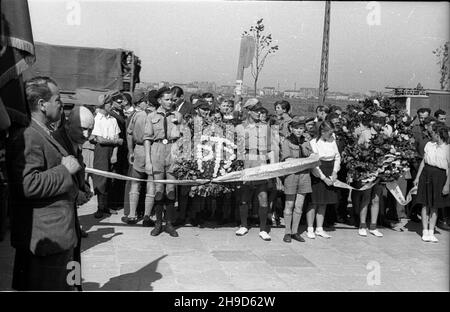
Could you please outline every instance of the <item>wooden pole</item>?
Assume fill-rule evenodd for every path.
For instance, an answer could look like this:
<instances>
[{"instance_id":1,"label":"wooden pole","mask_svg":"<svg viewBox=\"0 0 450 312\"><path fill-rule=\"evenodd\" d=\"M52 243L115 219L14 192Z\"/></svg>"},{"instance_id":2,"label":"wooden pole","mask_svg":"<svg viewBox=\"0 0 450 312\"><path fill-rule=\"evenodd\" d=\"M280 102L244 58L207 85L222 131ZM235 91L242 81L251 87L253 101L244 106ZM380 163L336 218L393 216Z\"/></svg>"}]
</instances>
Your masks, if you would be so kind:
<instances>
[{"instance_id":1,"label":"wooden pole","mask_svg":"<svg viewBox=\"0 0 450 312\"><path fill-rule=\"evenodd\" d=\"M328 89L327 81L328 77L328 69L329 47L329 40L330 18L330 1L326 1L325 8L324 24L323 39L322 49L321 62L320 78L319 87L319 105L324 105L327 91Z\"/></svg>"},{"instance_id":2,"label":"wooden pole","mask_svg":"<svg viewBox=\"0 0 450 312\"><path fill-rule=\"evenodd\" d=\"M130 84L130 88L129 92L132 94L133 94L134 86L134 79L135 61L135 57L133 52L131 52L131 63L132 61L131 67Z\"/></svg>"}]
</instances>

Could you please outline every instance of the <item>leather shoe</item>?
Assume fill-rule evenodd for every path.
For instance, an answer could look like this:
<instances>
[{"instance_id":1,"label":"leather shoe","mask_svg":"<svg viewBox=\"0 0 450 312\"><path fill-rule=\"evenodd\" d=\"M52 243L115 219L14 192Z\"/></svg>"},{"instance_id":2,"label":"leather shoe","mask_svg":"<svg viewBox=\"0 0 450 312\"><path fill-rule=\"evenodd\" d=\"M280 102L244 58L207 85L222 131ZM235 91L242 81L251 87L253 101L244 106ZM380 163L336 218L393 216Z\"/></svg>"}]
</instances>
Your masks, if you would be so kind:
<instances>
[{"instance_id":1,"label":"leather shoe","mask_svg":"<svg viewBox=\"0 0 450 312\"><path fill-rule=\"evenodd\" d=\"M444 221L440 221L439 223L438 221L437 227L438 227L443 230L448 231L450 230L450 226L449 226L448 222Z\"/></svg>"},{"instance_id":2,"label":"leather shoe","mask_svg":"<svg viewBox=\"0 0 450 312\"><path fill-rule=\"evenodd\" d=\"M131 224L136 224L138 221L137 217L131 218L127 216L125 216L121 218L121 221L127 224L133 225Z\"/></svg>"},{"instance_id":3,"label":"leather shoe","mask_svg":"<svg viewBox=\"0 0 450 312\"><path fill-rule=\"evenodd\" d=\"M171 223L167 223L165 227L165 230L170 236L174 237L178 237L178 233L177 232Z\"/></svg>"},{"instance_id":4,"label":"leather shoe","mask_svg":"<svg viewBox=\"0 0 450 312\"><path fill-rule=\"evenodd\" d=\"M160 222L156 222L155 225L154 229L150 232L151 236L158 236L162 231L162 225L161 220Z\"/></svg>"},{"instance_id":5,"label":"leather shoe","mask_svg":"<svg viewBox=\"0 0 450 312\"><path fill-rule=\"evenodd\" d=\"M291 235L289 234L285 234L283 238L283 241L287 243L290 243L291 241Z\"/></svg>"},{"instance_id":6,"label":"leather shoe","mask_svg":"<svg viewBox=\"0 0 450 312\"><path fill-rule=\"evenodd\" d=\"M293 239L300 242L305 242L304 238L302 237L301 236L299 233L296 233L291 235L292 239Z\"/></svg>"},{"instance_id":7,"label":"leather shoe","mask_svg":"<svg viewBox=\"0 0 450 312\"><path fill-rule=\"evenodd\" d=\"M98 219L102 218L103 216L103 212L101 210L97 210L97 211L94 215L95 218Z\"/></svg>"},{"instance_id":8,"label":"leather shoe","mask_svg":"<svg viewBox=\"0 0 450 312\"><path fill-rule=\"evenodd\" d=\"M155 225L155 222L148 216L144 216L143 221L143 227L150 227Z\"/></svg>"}]
</instances>

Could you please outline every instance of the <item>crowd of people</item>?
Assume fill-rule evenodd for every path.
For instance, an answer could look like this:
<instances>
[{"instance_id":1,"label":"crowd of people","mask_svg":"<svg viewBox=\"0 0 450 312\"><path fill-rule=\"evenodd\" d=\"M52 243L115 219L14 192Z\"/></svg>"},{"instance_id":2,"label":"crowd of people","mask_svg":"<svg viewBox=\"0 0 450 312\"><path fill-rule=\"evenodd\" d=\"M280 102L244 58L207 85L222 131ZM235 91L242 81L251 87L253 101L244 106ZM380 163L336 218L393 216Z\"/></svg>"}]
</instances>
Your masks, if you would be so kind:
<instances>
[{"instance_id":1,"label":"crowd of people","mask_svg":"<svg viewBox=\"0 0 450 312\"><path fill-rule=\"evenodd\" d=\"M253 181L239 186L234 192L212 196L189 196L191 187L149 182L145 183L130 181L126 187L121 181L93 175L93 191L97 195L98 207L95 217L100 218L105 214L117 213L117 208L126 207L122 221L128 224L135 224L141 220L144 227L153 227L151 235L157 236L164 230L173 237L179 236L175 228L185 225L205 226L206 221L213 221L218 225L239 225L236 235L245 235L251 226L259 226L261 239L270 240L269 226L280 225L280 217L284 218L285 228L284 242L290 242L292 238L299 241L305 241L298 232L299 222L307 223L306 237L313 239L317 236L328 238L332 237L323 229L337 222L348 223L357 227L359 235L366 236L368 232L377 237L383 237L377 226L393 227L387 216L388 211L393 220L406 216L417 222L421 217L424 228L424 240L438 241L433 233L438 214L441 228L448 229L448 169L449 160L448 129L445 124L446 112L438 109L432 118L430 108L421 108L417 110L418 123L413 129L417 157L411 165L411 177L409 187L418 186L418 196L409 206L406 214L386 205L385 187L381 182L362 192L333 186L335 180L346 182L346 167L341 158L345 143L341 135L347 131L347 117L343 108L336 106L317 106L314 117L292 116L290 103L284 99L273 103L274 115L270 113L256 97L235 104L233 99L208 93L190 95L188 102L181 87L175 87L149 91L137 90L131 99L119 92L110 93L97 110L95 126L90 141L83 146L84 159L93 159L92 163L85 163L90 167L148 180L174 179L173 166L176 160L171 152L172 146L182 135L179 129L184 126L193 131L193 119L202 118L205 124L229 124L247 129L264 125L277 125L280 139L278 148L267 149L255 151L259 155L265 153L265 157L244 161L244 169L289 159L307 157L313 153L319 154L321 166L295 174L266 181ZM370 119L364 120L354 132L359 144L370 145L372 137L378 133L391 137L396 129L380 108ZM430 174L430 168L441 168ZM270 141L270 132L264 140ZM429 190L430 183L435 186ZM389 205L396 206L395 201Z\"/></svg>"},{"instance_id":2,"label":"crowd of people","mask_svg":"<svg viewBox=\"0 0 450 312\"><path fill-rule=\"evenodd\" d=\"M77 106L64 115L57 82L47 77L36 77L26 82L25 89L32 116L30 125L11 134L7 146L7 164L11 195L11 239L16 251L13 287L17 289L67 289L65 264L71 259L80 260L80 237L85 236L78 221L77 208L96 195L97 209L94 217L99 219L124 209L122 220L126 225L141 222L144 227L153 227L149 233L155 237L165 232L174 238L178 236L177 228L188 224L201 227L209 224L237 226L236 236L246 235L251 227L259 227L259 236L265 241L270 241L270 227L280 225L280 218L284 219L285 233L283 242L304 241L298 226L305 220L307 239L332 237L324 230L338 221L356 226L358 235L384 237L378 226L391 227L387 217L388 207L394 218L407 217L423 226L422 241L437 242L434 231L438 221L441 228L448 230L450 168L449 128L445 125L446 112L438 109L432 118L430 108L420 108L417 112L417 124L413 128L416 157L410 165L409 189L417 185L417 195L405 215L385 203L385 186L377 180L371 188L359 190L362 181L352 181L353 189L336 187L336 181L349 182L347 178L348 165L343 161L342 154L345 147L344 135L354 136L359 144L369 146L377 135L391 136L398 130L381 108L354 129L350 129L345 109L338 106L317 106L314 116L291 115L291 104L284 99L273 103L274 114L270 114L258 98L236 102L231 98L207 93L190 95L189 101L180 87L164 88L157 90L137 90L131 95L118 91L110 92L100 98L98 107ZM187 131L193 134L195 121L200 119L205 124L231 125L235 129L257 134L257 147L245 146L245 153L259 156L243 158L242 168L253 168L275 162L286 162L316 154L320 160L319 166L282 177L236 184L234 191L209 196L191 195L193 186L153 182L157 180L176 180L174 148ZM85 166L147 181L127 181L85 172ZM280 139L273 144L273 128Z\"/></svg>"}]
</instances>

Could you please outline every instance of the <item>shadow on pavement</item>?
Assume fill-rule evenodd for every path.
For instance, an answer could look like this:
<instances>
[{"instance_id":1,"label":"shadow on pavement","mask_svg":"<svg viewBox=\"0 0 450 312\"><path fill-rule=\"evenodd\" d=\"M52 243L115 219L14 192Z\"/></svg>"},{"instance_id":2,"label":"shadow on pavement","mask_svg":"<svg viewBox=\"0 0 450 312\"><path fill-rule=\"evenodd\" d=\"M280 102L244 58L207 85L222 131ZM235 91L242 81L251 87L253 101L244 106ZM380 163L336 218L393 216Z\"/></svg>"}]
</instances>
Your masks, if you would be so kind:
<instances>
[{"instance_id":1,"label":"shadow on pavement","mask_svg":"<svg viewBox=\"0 0 450 312\"><path fill-rule=\"evenodd\" d=\"M89 282L83 283L82 287L84 291L119 291L123 290L132 291L153 291L152 283L162 278L162 274L156 271L159 261L168 256L164 255L155 260L148 264L144 267L133 273L124 274L111 279L100 288L99 283Z\"/></svg>"},{"instance_id":2,"label":"shadow on pavement","mask_svg":"<svg viewBox=\"0 0 450 312\"><path fill-rule=\"evenodd\" d=\"M124 234L122 232L116 233L114 228L112 227L108 227L106 228L99 228L95 231L92 231L87 234L90 235L86 238L82 238L81 248L81 252L85 252L87 250L95 246L106 242L110 240L116 236ZM107 237L103 237L106 235L111 235ZM114 234L112 235L109 234Z\"/></svg>"}]
</instances>

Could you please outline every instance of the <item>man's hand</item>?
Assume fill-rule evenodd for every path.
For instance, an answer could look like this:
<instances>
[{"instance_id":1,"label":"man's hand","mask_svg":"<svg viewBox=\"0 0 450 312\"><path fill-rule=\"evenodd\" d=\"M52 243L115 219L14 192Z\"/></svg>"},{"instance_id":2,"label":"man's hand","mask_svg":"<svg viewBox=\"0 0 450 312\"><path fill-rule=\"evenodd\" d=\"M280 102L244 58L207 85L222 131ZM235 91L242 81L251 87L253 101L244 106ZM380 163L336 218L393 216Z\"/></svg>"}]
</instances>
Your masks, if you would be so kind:
<instances>
[{"instance_id":1,"label":"man's hand","mask_svg":"<svg viewBox=\"0 0 450 312\"><path fill-rule=\"evenodd\" d=\"M81 167L77 160L76 160L74 156L70 155L69 156L63 157L61 161L61 164L65 166L69 172L69 173L73 175L81 169Z\"/></svg>"},{"instance_id":2,"label":"man's hand","mask_svg":"<svg viewBox=\"0 0 450 312\"><path fill-rule=\"evenodd\" d=\"M153 175L153 168L151 163L150 162L146 162L145 167L145 171L147 175Z\"/></svg>"},{"instance_id":3,"label":"man's hand","mask_svg":"<svg viewBox=\"0 0 450 312\"><path fill-rule=\"evenodd\" d=\"M447 183L446 183L443 188L442 193L444 196L449 194L450 192L450 185Z\"/></svg>"},{"instance_id":4,"label":"man's hand","mask_svg":"<svg viewBox=\"0 0 450 312\"><path fill-rule=\"evenodd\" d=\"M117 153L113 153L110 160L111 164L116 164L117 162Z\"/></svg>"},{"instance_id":5,"label":"man's hand","mask_svg":"<svg viewBox=\"0 0 450 312\"><path fill-rule=\"evenodd\" d=\"M413 184L416 188L418 186L419 182L418 178L417 180L416 178L413 182Z\"/></svg>"},{"instance_id":6,"label":"man's hand","mask_svg":"<svg viewBox=\"0 0 450 312\"><path fill-rule=\"evenodd\" d=\"M123 143L123 139L122 138L118 138L114 140L114 144L117 145L122 145Z\"/></svg>"}]
</instances>

